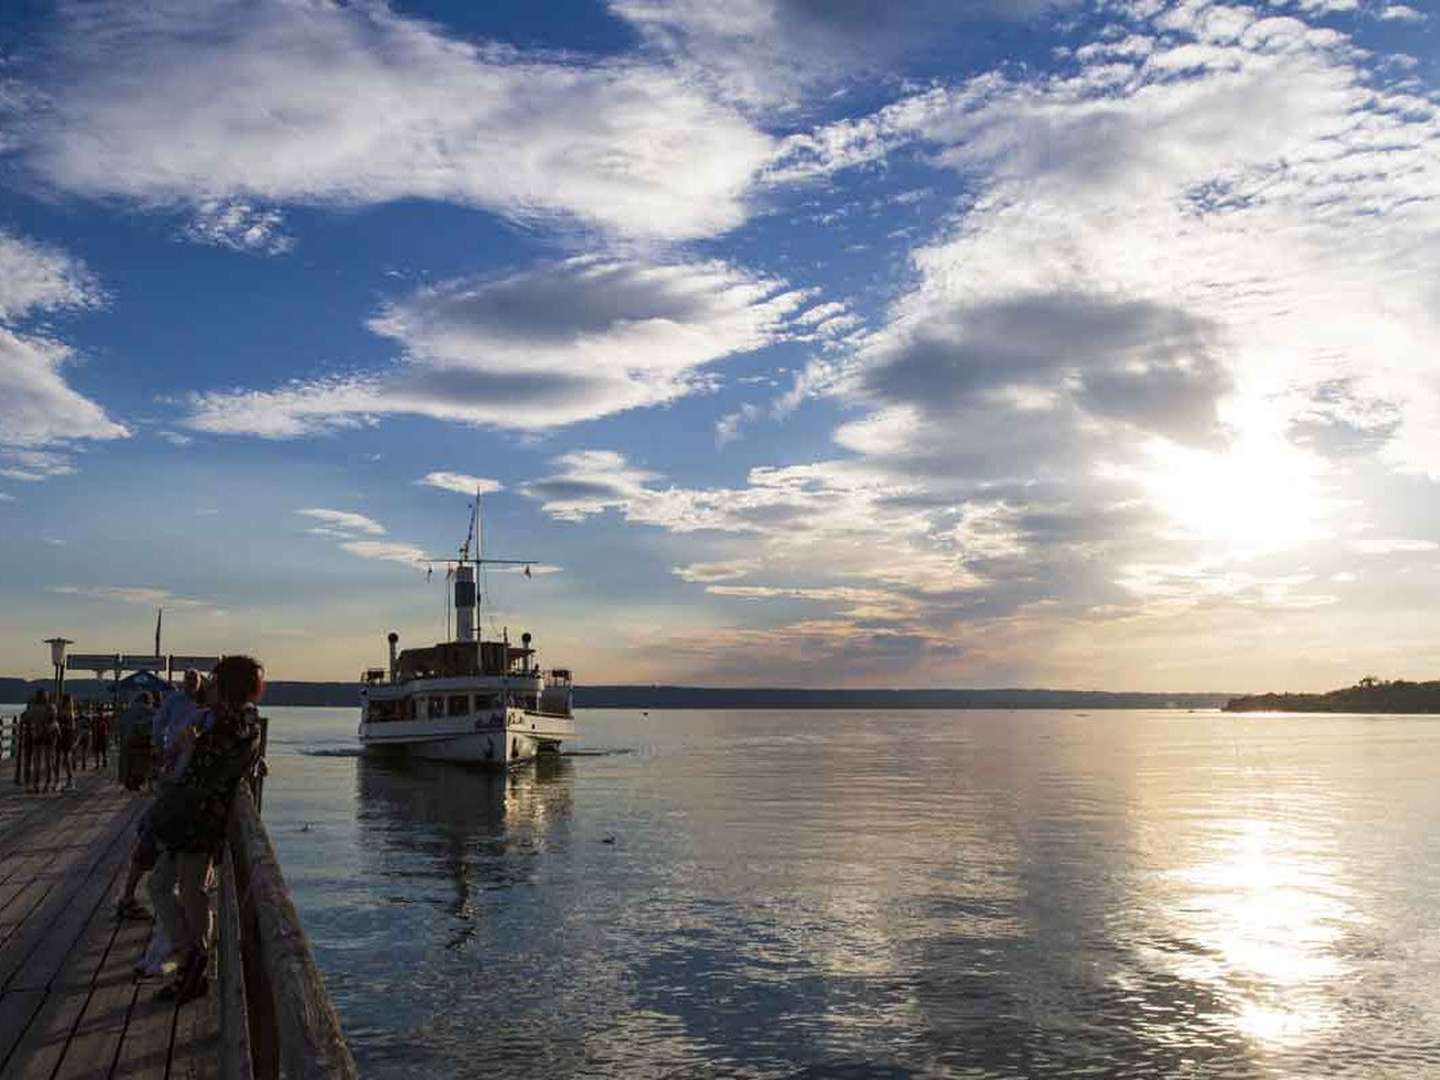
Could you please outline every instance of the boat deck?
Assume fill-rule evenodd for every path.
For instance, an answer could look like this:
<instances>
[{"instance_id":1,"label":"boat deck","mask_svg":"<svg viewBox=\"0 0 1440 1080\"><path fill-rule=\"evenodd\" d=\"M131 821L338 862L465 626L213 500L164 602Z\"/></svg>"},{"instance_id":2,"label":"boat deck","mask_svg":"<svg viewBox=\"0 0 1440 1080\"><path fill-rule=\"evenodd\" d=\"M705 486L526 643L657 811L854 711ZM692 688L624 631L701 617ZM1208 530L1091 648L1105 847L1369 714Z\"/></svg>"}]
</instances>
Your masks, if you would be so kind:
<instances>
[{"instance_id":1,"label":"boat deck","mask_svg":"<svg viewBox=\"0 0 1440 1080\"><path fill-rule=\"evenodd\" d=\"M115 922L114 903L125 874L136 822L150 800L125 790L105 771L78 772L73 791L30 795L12 782L11 759L5 759L0 775L0 1075L6 1078L213 1077L219 1028L215 992L183 1007L153 1000L162 981L137 977L132 969L147 948L151 922Z\"/></svg>"}]
</instances>

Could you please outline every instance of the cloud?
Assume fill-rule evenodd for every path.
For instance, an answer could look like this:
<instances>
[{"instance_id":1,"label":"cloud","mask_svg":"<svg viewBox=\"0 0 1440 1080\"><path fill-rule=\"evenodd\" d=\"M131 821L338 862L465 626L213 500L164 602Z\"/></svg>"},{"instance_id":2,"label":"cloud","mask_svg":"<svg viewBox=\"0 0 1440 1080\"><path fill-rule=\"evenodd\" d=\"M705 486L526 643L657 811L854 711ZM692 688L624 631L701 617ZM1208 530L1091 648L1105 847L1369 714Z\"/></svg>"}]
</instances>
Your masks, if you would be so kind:
<instances>
[{"instance_id":1,"label":"cloud","mask_svg":"<svg viewBox=\"0 0 1440 1080\"><path fill-rule=\"evenodd\" d=\"M117 2L64 6L49 52L28 58L29 91L8 124L11 141L32 173L58 191L198 211L197 236L208 241L273 250L278 226L259 205L357 206L418 197L480 207L522 222L574 222L619 235L679 240L724 232L744 220L750 179L772 150L770 139L667 66L621 60L588 61L528 56L497 45L472 43L379 4L167 0L141 5Z\"/></svg>"},{"instance_id":2,"label":"cloud","mask_svg":"<svg viewBox=\"0 0 1440 1080\"><path fill-rule=\"evenodd\" d=\"M425 288L386 305L368 324L375 333L397 342L405 352L401 361L382 371L293 383L273 391L217 391L194 396L188 425L199 430L286 438L372 423L382 415L408 414L515 429L537 429L570 424L635 408L662 404L707 388L705 366L734 354L756 349L784 337L789 316L805 302L806 294L719 262L684 263L578 256L498 278L459 278Z\"/></svg>"},{"instance_id":3,"label":"cloud","mask_svg":"<svg viewBox=\"0 0 1440 1080\"><path fill-rule=\"evenodd\" d=\"M0 322L9 323L36 312L97 307L104 301L104 294L92 273L77 259L58 249L0 231Z\"/></svg>"},{"instance_id":4,"label":"cloud","mask_svg":"<svg viewBox=\"0 0 1440 1080\"><path fill-rule=\"evenodd\" d=\"M321 508L309 508L295 511L296 513L322 522L331 527L345 532L360 533L371 535L385 535L386 529L378 522L360 513Z\"/></svg>"},{"instance_id":5,"label":"cloud","mask_svg":"<svg viewBox=\"0 0 1440 1080\"><path fill-rule=\"evenodd\" d=\"M468 495L492 493L503 489L501 484L497 481L468 474L443 471L433 471L416 481L416 484Z\"/></svg>"},{"instance_id":6,"label":"cloud","mask_svg":"<svg viewBox=\"0 0 1440 1080\"><path fill-rule=\"evenodd\" d=\"M709 562L699 562L680 567L673 567L671 572L686 582L708 584L744 578L758 569L760 564L757 560L743 559Z\"/></svg>"},{"instance_id":7,"label":"cloud","mask_svg":"<svg viewBox=\"0 0 1440 1080\"><path fill-rule=\"evenodd\" d=\"M72 389L62 377L61 368L74 359L73 350L59 342L36 335L22 335L0 325L0 444L10 447L27 448L46 447L78 439L104 440L127 437L128 429L110 419L99 405ZM24 460L24 454L14 454L11 459Z\"/></svg>"},{"instance_id":8,"label":"cloud","mask_svg":"<svg viewBox=\"0 0 1440 1080\"><path fill-rule=\"evenodd\" d=\"M1433 541L1405 538L1368 538L1349 542L1351 549L1362 554L1373 555L1387 555L1411 553L1422 553L1440 550L1440 544Z\"/></svg>"},{"instance_id":9,"label":"cloud","mask_svg":"<svg viewBox=\"0 0 1440 1080\"><path fill-rule=\"evenodd\" d=\"M165 589L145 586L111 586L95 585L87 586L66 585L49 587L48 591L63 595L124 603L154 608L159 607L174 609L200 609L219 610L212 601L176 595Z\"/></svg>"},{"instance_id":10,"label":"cloud","mask_svg":"<svg viewBox=\"0 0 1440 1080\"><path fill-rule=\"evenodd\" d=\"M684 488L618 457L566 461L527 489L552 515L580 522L600 512L692 537L696 559L754 559L766 568L767 585L714 586L784 606L830 589L872 588L886 596L849 607L834 593L832 613L760 632L736 630L711 635L717 665L764 639L832 659L875 626L896 636L898 663L922 663L943 639L976 664L1001 665L986 630L1022 650L1021 628L1077 642L1092 625L1118 646L1126 633L1152 633L1193 654L1204 640L1187 626L1246 625L1335 604L1327 588L1341 512L1374 502L1367 483L1380 468L1440 477L1440 390L1429 359L1440 351L1434 284L1440 277L1440 203L1434 199L1440 112L1419 84L1387 81L1384 57L1363 52L1340 30L1276 11L1196 4L1116 9L1117 27L1067 54L1055 72L1009 69L914 93L877 112L789 139L768 178L778 186L883 161L903 147L956 174L963 191L942 231L911 254L911 275L873 330L811 360L785 405L820 396L852 411L834 430L836 460L754 470L735 488ZM722 421L721 437L739 430L744 411Z\"/></svg>"},{"instance_id":11,"label":"cloud","mask_svg":"<svg viewBox=\"0 0 1440 1080\"><path fill-rule=\"evenodd\" d=\"M20 323L39 314L98 306L105 299L96 280L83 263L60 250L0 231L0 475L32 483L76 471L67 449L75 440L109 440L129 436L128 428L110 419L100 405L71 388L61 370L76 359L73 349L45 333L23 329Z\"/></svg>"},{"instance_id":12,"label":"cloud","mask_svg":"<svg viewBox=\"0 0 1440 1080\"><path fill-rule=\"evenodd\" d=\"M1105 298L1078 293L1052 292L943 307L914 327L888 337L865 355L860 379L864 394L886 404L910 406L931 414L948 414L963 406L1000 404L1006 391L1012 392L1011 409L1024 410L1027 399L1050 411L1062 397L1097 420L1113 419L1184 441L1203 441L1216 436L1216 401L1228 388L1228 377L1215 360L1215 329L1204 320L1150 301Z\"/></svg>"},{"instance_id":13,"label":"cloud","mask_svg":"<svg viewBox=\"0 0 1440 1080\"><path fill-rule=\"evenodd\" d=\"M653 48L705 73L723 95L754 105L776 104L835 86L854 74L883 72L905 57L943 55L947 46L953 48L987 19L1023 20L1073 5L1069 0L910 0L904 4L878 0L753 0L718 5L700 0L610 0L611 11L631 22Z\"/></svg>"},{"instance_id":14,"label":"cloud","mask_svg":"<svg viewBox=\"0 0 1440 1080\"><path fill-rule=\"evenodd\" d=\"M340 544L341 548L349 553L366 559L397 562L408 565L424 565L431 561L421 547L402 542L361 540L350 540Z\"/></svg>"},{"instance_id":15,"label":"cloud","mask_svg":"<svg viewBox=\"0 0 1440 1080\"><path fill-rule=\"evenodd\" d=\"M1440 261L1413 237L1440 235L1440 212L1433 198L1440 115L1426 98L1377 75L1384 58L1370 58L1332 28L1222 5L1179 5L1073 51L1074 63L1052 74L984 74L956 86L931 88L864 117L792 140L776 175L844 169L919 142L934 161L961 172L971 188L945 235L913 252L915 279L880 327L803 389L870 408L835 432L839 444L935 496L1026 482L1022 505L1063 484L1071 500L1094 508L1136 499L1149 510L1143 533L1170 532L1231 556L1252 555L1262 534L1293 546L1319 535L1322 516L1341 504L1336 449L1440 476L1440 388L1419 370L1439 345L1432 292Z\"/></svg>"},{"instance_id":16,"label":"cloud","mask_svg":"<svg viewBox=\"0 0 1440 1080\"><path fill-rule=\"evenodd\" d=\"M240 200L207 200L196 206L193 218L181 232L189 240L244 252L272 255L284 254L294 247L294 238L283 233L283 216L280 211L260 209Z\"/></svg>"},{"instance_id":17,"label":"cloud","mask_svg":"<svg viewBox=\"0 0 1440 1080\"><path fill-rule=\"evenodd\" d=\"M715 595L746 599L795 599L809 601L853 603L886 603L892 599L892 594L883 591L840 586L813 587L781 586L741 586L712 584L707 586L706 592Z\"/></svg>"}]
</instances>

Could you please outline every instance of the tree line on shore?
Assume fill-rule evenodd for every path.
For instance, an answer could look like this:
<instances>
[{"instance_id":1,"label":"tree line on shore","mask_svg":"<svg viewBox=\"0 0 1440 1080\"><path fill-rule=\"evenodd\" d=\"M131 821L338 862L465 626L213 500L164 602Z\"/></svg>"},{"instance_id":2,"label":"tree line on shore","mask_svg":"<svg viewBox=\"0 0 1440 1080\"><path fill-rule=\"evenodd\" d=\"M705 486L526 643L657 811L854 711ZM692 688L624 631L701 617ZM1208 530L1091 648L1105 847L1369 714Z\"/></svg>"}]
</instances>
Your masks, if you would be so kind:
<instances>
[{"instance_id":1,"label":"tree line on shore","mask_svg":"<svg viewBox=\"0 0 1440 1080\"><path fill-rule=\"evenodd\" d=\"M1367 676L1354 685L1322 693L1270 693L1237 697L1227 702L1223 709L1228 712L1280 711L1295 712L1368 713L1440 713L1440 681L1415 682L1404 680L1385 680L1372 676Z\"/></svg>"}]
</instances>

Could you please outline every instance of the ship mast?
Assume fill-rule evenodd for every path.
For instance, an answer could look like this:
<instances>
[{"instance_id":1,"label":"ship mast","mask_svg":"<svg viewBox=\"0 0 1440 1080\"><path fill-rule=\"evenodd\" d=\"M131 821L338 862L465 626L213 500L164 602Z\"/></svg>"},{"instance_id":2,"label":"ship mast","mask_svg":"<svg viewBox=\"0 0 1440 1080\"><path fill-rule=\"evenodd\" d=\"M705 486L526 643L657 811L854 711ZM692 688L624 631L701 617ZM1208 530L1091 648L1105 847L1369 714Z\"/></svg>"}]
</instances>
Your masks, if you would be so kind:
<instances>
[{"instance_id":1,"label":"ship mast","mask_svg":"<svg viewBox=\"0 0 1440 1080\"><path fill-rule=\"evenodd\" d=\"M482 557L483 534L481 528L479 509L480 494L477 490L465 539L458 551L458 558L427 558L423 561L431 564L440 563L453 566L453 599L455 611L455 642L473 642L477 640L477 611L480 600L477 587L477 570L483 565L523 566L527 577L534 560L524 559L488 559Z\"/></svg>"}]
</instances>

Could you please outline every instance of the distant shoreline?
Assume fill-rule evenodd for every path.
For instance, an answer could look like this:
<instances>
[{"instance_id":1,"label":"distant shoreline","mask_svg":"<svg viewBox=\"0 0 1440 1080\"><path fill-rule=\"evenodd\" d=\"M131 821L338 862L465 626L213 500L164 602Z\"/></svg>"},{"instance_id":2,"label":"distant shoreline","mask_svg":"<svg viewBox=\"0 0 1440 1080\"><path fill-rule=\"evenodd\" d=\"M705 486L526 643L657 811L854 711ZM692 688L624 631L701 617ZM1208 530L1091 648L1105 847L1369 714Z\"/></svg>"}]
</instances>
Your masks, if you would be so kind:
<instances>
[{"instance_id":1,"label":"distant shoreline","mask_svg":"<svg viewBox=\"0 0 1440 1080\"><path fill-rule=\"evenodd\" d=\"M1223 707L1234 695L1219 693L1150 693L1011 688L981 689L848 689L699 687L646 685L577 685L574 700L577 708L690 709L1134 709L1207 709ZM265 701L273 706L358 707L360 689L356 683L282 681L269 682ZM37 689L51 685L47 681L0 677L0 703L21 704ZM101 696L102 684L92 679L67 680L67 686L82 697Z\"/></svg>"},{"instance_id":2,"label":"distant shoreline","mask_svg":"<svg viewBox=\"0 0 1440 1080\"><path fill-rule=\"evenodd\" d=\"M1368 677L1355 685L1319 694L1297 693L1273 693L1241 696L1226 702L1223 707L1226 712L1272 711L1322 713L1413 714L1440 713L1440 681L1414 682L1403 680L1384 680Z\"/></svg>"}]
</instances>

